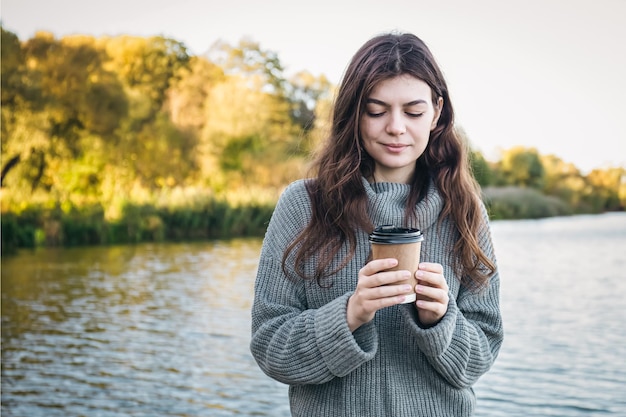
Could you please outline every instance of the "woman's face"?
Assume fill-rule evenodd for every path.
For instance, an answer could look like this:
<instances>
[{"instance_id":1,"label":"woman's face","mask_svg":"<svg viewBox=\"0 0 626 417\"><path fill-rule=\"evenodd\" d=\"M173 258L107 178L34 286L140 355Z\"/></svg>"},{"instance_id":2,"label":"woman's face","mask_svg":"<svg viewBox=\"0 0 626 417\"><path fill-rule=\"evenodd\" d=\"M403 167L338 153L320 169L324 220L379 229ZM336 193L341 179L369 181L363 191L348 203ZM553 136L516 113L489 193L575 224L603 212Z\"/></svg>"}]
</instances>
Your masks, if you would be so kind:
<instances>
[{"instance_id":1,"label":"woman's face","mask_svg":"<svg viewBox=\"0 0 626 417\"><path fill-rule=\"evenodd\" d=\"M374 180L380 182L388 182L409 183L415 168L415 162L422 154L428 144L430 133L436 126L443 104L443 99L439 98L438 103L432 103L432 90L423 80L407 75L403 75L380 82L366 99L366 108L360 120L361 139L365 150L375 162Z\"/></svg>"}]
</instances>

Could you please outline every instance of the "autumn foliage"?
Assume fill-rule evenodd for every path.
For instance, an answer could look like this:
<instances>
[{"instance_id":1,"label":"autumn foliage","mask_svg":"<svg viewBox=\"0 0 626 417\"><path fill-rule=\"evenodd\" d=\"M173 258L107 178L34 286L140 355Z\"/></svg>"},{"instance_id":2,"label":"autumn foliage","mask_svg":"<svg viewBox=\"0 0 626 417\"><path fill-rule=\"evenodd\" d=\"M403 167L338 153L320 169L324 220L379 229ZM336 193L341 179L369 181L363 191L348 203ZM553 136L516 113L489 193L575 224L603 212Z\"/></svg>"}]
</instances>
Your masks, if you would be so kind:
<instances>
[{"instance_id":1,"label":"autumn foliage","mask_svg":"<svg viewBox=\"0 0 626 417\"><path fill-rule=\"evenodd\" d=\"M24 41L2 28L1 69L1 195L3 249L33 245L93 244L262 234L278 194L287 183L305 175L310 154L324 138L334 87L326 78L303 71L287 77L276 53L247 38L232 46L218 41L202 56L191 56L183 43L162 37L106 37L72 36L59 39L46 32ZM487 162L479 152L473 152L472 162L475 174L485 191L485 198L495 218L535 216L532 211L506 211L507 201L519 190L532 190L536 204L548 204L555 210L539 211L546 215L623 210L626 200L624 167L599 169L586 175L557 157L540 155L534 150L521 147L506 151L499 162Z\"/></svg>"}]
</instances>

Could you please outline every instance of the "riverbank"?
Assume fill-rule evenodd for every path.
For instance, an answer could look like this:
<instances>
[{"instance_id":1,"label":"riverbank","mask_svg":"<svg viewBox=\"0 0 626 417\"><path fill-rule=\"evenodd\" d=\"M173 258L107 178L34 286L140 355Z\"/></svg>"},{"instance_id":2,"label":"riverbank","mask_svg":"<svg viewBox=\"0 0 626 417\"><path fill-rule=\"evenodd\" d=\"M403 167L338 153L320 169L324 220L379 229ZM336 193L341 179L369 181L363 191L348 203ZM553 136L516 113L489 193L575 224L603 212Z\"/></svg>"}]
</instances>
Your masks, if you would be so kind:
<instances>
[{"instance_id":1,"label":"riverbank","mask_svg":"<svg viewBox=\"0 0 626 417\"><path fill-rule=\"evenodd\" d=\"M137 203L126 202L118 207L112 217L110 208L106 208L100 203L78 205L64 204L31 205L19 212L11 211L3 212L1 218L3 254L15 252L18 248L29 248L47 246L74 246L175 241L190 241L232 237L263 236L276 202L275 198L253 196L235 201L208 195L196 194L193 198L168 200L168 203L150 202ZM590 214L598 211L575 209L556 197L544 195L533 189L516 187L488 187L483 190L483 200L493 220L531 219L578 214Z\"/></svg>"}]
</instances>

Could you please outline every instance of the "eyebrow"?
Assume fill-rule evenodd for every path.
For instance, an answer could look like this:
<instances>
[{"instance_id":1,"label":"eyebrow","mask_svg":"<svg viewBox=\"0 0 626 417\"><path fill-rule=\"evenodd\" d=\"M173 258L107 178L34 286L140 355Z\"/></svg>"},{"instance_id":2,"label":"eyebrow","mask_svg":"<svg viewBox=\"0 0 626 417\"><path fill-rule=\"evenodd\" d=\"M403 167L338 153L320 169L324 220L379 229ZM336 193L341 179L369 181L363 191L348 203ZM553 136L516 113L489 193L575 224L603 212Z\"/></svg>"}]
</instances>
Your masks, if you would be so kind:
<instances>
[{"instance_id":1,"label":"eyebrow","mask_svg":"<svg viewBox=\"0 0 626 417\"><path fill-rule=\"evenodd\" d=\"M383 101L377 99L371 98L366 99L366 103L378 104L379 105L388 107L390 105L389 104ZM419 99L417 100L411 101L403 104L403 107L416 105L421 104L428 104L427 100Z\"/></svg>"}]
</instances>

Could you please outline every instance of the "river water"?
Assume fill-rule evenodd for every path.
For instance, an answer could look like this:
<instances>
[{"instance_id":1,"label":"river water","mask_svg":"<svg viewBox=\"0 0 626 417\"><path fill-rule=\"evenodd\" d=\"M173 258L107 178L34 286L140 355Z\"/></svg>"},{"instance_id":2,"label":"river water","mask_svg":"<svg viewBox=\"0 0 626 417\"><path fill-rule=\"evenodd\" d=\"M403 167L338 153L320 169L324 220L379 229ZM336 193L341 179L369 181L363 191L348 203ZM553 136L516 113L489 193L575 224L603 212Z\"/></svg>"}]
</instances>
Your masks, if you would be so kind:
<instances>
[{"instance_id":1,"label":"river water","mask_svg":"<svg viewBox=\"0 0 626 417\"><path fill-rule=\"evenodd\" d=\"M248 351L252 293L261 242L258 238L215 242L79 248L26 251L2 258L2 416L36 417L123 416L288 416L287 387L264 376ZM502 281L501 300L506 339L496 364L477 384L477 416L561 416L626 416L626 213L582 216L526 221L495 221L492 226Z\"/></svg>"}]
</instances>

